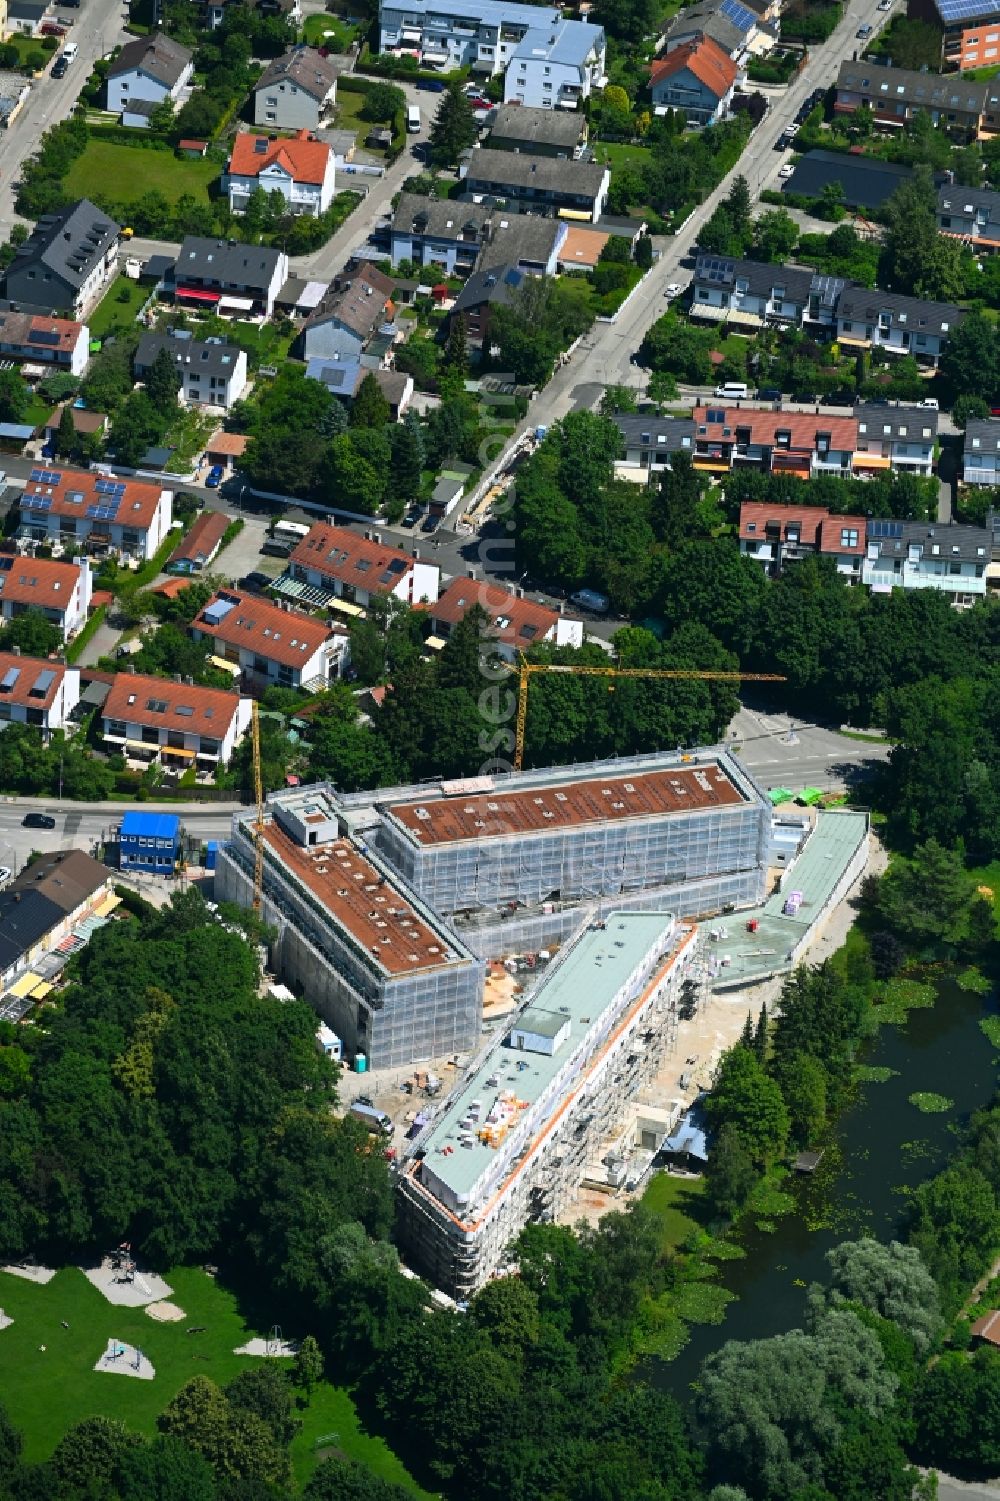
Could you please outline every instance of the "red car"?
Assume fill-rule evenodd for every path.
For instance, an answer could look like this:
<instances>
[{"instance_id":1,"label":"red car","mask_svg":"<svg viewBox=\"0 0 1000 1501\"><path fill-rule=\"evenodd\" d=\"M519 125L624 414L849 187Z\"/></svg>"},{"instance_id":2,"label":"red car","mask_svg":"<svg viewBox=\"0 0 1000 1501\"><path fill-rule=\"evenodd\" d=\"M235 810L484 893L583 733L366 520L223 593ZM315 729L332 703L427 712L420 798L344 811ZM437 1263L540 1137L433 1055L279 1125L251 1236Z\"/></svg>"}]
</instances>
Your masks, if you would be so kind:
<instances>
[{"instance_id":1,"label":"red car","mask_svg":"<svg viewBox=\"0 0 1000 1501\"><path fill-rule=\"evenodd\" d=\"M63 37L67 34L65 28L53 22L45 22L41 28L41 34L46 36Z\"/></svg>"}]
</instances>

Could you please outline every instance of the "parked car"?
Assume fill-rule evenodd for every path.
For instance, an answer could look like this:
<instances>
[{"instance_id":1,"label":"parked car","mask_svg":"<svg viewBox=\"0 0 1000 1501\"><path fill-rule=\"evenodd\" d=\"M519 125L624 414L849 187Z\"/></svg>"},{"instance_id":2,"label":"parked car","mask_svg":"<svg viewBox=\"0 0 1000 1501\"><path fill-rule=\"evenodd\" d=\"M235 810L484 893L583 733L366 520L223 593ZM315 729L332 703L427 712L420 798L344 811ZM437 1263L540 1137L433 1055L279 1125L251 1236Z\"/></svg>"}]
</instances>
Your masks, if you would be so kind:
<instances>
[{"instance_id":1,"label":"parked car","mask_svg":"<svg viewBox=\"0 0 1000 1501\"><path fill-rule=\"evenodd\" d=\"M920 406L925 409L937 411L939 410L939 402L937 398L933 397L929 397L924 399L920 402Z\"/></svg>"},{"instance_id":2,"label":"parked car","mask_svg":"<svg viewBox=\"0 0 1000 1501\"><path fill-rule=\"evenodd\" d=\"M66 29L62 26L52 21L47 21L40 27L41 35L46 36L63 37L66 33Z\"/></svg>"},{"instance_id":3,"label":"parked car","mask_svg":"<svg viewBox=\"0 0 1000 1501\"><path fill-rule=\"evenodd\" d=\"M273 581L267 574L259 571L251 571L241 581L241 587L252 592L261 592L270 586Z\"/></svg>"},{"instance_id":4,"label":"parked car","mask_svg":"<svg viewBox=\"0 0 1000 1501\"><path fill-rule=\"evenodd\" d=\"M856 33L856 38L860 40L865 40L872 35L873 27L867 24L859 27Z\"/></svg>"},{"instance_id":5,"label":"parked car","mask_svg":"<svg viewBox=\"0 0 1000 1501\"><path fill-rule=\"evenodd\" d=\"M778 176L783 179L790 178L794 173L795 169L794 165L790 163L786 163L779 168Z\"/></svg>"},{"instance_id":6,"label":"parked car","mask_svg":"<svg viewBox=\"0 0 1000 1501\"><path fill-rule=\"evenodd\" d=\"M430 534L436 530L440 522L441 518L435 515L429 514L425 518L421 525L421 532Z\"/></svg>"},{"instance_id":7,"label":"parked car","mask_svg":"<svg viewBox=\"0 0 1000 1501\"><path fill-rule=\"evenodd\" d=\"M772 401L780 401L782 396L781 389L771 386L766 386L758 388L756 395L759 400Z\"/></svg>"},{"instance_id":8,"label":"parked car","mask_svg":"<svg viewBox=\"0 0 1000 1501\"><path fill-rule=\"evenodd\" d=\"M670 283L665 290L664 296L669 299L675 298L681 294L683 289L680 284Z\"/></svg>"},{"instance_id":9,"label":"parked car","mask_svg":"<svg viewBox=\"0 0 1000 1501\"><path fill-rule=\"evenodd\" d=\"M880 11L885 12L890 10L892 5L892 0L879 0L878 9Z\"/></svg>"},{"instance_id":10,"label":"parked car","mask_svg":"<svg viewBox=\"0 0 1000 1501\"><path fill-rule=\"evenodd\" d=\"M222 465L213 465L206 478L205 482L206 488L218 488L223 478L224 471Z\"/></svg>"},{"instance_id":11,"label":"parked car","mask_svg":"<svg viewBox=\"0 0 1000 1501\"><path fill-rule=\"evenodd\" d=\"M54 817L38 812L29 812L22 820L22 827L37 829L55 829L56 821Z\"/></svg>"},{"instance_id":12,"label":"parked car","mask_svg":"<svg viewBox=\"0 0 1000 1501\"><path fill-rule=\"evenodd\" d=\"M51 76L54 78L61 78L65 76L69 65L67 59L62 55L58 55L53 64L51 70Z\"/></svg>"}]
</instances>

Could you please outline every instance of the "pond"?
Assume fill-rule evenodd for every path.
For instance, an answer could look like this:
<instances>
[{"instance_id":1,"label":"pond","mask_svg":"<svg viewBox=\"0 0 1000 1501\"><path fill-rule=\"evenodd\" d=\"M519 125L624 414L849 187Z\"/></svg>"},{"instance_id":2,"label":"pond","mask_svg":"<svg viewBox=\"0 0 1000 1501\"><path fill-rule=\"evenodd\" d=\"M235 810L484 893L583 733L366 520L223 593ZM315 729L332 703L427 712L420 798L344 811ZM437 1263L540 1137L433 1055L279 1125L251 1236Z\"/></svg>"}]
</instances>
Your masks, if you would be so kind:
<instances>
[{"instance_id":1,"label":"pond","mask_svg":"<svg viewBox=\"0 0 1000 1501\"><path fill-rule=\"evenodd\" d=\"M722 1325L692 1325L689 1341L673 1361L645 1361L639 1375L683 1400L704 1359L728 1340L762 1339L802 1324L807 1284L826 1279L825 1252L841 1241L869 1233L886 1242L900 1232L908 1204L902 1189L916 1186L942 1168L956 1149L956 1128L991 1100L997 1088L996 1052L978 1025L982 1017L996 1012L996 1000L963 991L950 979L937 983L938 999L932 1008L911 1011L905 1026L883 1026L864 1061L896 1071L886 1082L862 1084L855 1103L841 1116L816 1175L787 1181L784 1187L795 1196L797 1208L767 1234L750 1225L739 1236L747 1258L722 1264L718 1281L739 1299L729 1304ZM934 1092L954 1101L954 1108L939 1114L922 1114L908 1099L916 1091Z\"/></svg>"}]
</instances>

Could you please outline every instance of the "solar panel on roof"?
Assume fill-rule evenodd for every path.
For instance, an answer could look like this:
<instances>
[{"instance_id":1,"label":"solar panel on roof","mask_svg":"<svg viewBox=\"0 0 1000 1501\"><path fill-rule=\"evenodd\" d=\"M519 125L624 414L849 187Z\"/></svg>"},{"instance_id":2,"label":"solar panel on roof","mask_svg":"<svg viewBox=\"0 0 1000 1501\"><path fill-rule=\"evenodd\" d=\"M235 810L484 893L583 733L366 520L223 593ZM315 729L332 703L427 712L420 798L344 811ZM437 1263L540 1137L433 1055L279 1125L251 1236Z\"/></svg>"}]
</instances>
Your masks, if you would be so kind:
<instances>
[{"instance_id":1,"label":"solar panel on roof","mask_svg":"<svg viewBox=\"0 0 1000 1501\"><path fill-rule=\"evenodd\" d=\"M750 10L738 0L723 0L718 11L742 31L749 31L754 24L756 18Z\"/></svg>"},{"instance_id":2,"label":"solar panel on roof","mask_svg":"<svg viewBox=\"0 0 1000 1501\"><path fill-rule=\"evenodd\" d=\"M1000 0L937 0L936 7L941 20L946 23L961 19L986 18L1000 13Z\"/></svg>"},{"instance_id":3,"label":"solar panel on roof","mask_svg":"<svg viewBox=\"0 0 1000 1501\"><path fill-rule=\"evenodd\" d=\"M874 519L869 522L869 529L873 538L890 539L897 539L902 537L903 531L902 523L898 521L879 519Z\"/></svg>"},{"instance_id":4,"label":"solar panel on roof","mask_svg":"<svg viewBox=\"0 0 1000 1501\"><path fill-rule=\"evenodd\" d=\"M32 470L29 476L29 482L47 485L55 485L61 483L62 477L60 472L41 469L36 470Z\"/></svg>"},{"instance_id":5,"label":"solar panel on roof","mask_svg":"<svg viewBox=\"0 0 1000 1501\"><path fill-rule=\"evenodd\" d=\"M35 329L28 333L28 342L48 346L59 346L62 335L56 330Z\"/></svg>"}]
</instances>

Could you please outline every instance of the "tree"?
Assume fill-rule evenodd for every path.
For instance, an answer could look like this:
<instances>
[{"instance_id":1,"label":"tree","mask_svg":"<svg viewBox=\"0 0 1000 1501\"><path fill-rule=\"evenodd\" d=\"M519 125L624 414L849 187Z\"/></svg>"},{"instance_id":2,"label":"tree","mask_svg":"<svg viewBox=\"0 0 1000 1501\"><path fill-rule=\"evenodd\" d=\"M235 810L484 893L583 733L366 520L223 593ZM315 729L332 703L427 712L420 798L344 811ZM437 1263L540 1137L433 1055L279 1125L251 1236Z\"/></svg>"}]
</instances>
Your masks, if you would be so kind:
<instances>
[{"instance_id":1,"label":"tree","mask_svg":"<svg viewBox=\"0 0 1000 1501\"><path fill-rule=\"evenodd\" d=\"M620 41L638 43L653 31L659 13L653 0L599 0L594 17L609 35Z\"/></svg>"},{"instance_id":2,"label":"tree","mask_svg":"<svg viewBox=\"0 0 1000 1501\"><path fill-rule=\"evenodd\" d=\"M916 1449L923 1462L939 1466L950 1473L976 1478L992 1477L1000 1466L1000 1431L996 1415L1000 1407L1000 1351L984 1345L969 1359L959 1351L948 1351L924 1373L914 1399L914 1414L916 1421Z\"/></svg>"},{"instance_id":3,"label":"tree","mask_svg":"<svg viewBox=\"0 0 1000 1501\"><path fill-rule=\"evenodd\" d=\"M406 108L406 96L402 89L392 84L372 81L365 95L361 115L366 121L378 122L393 121Z\"/></svg>"},{"instance_id":4,"label":"tree","mask_svg":"<svg viewBox=\"0 0 1000 1501\"><path fill-rule=\"evenodd\" d=\"M91 1417L77 1424L66 1433L56 1446L51 1459L51 1467L58 1494L89 1493L114 1473L131 1448L141 1442L123 1423L103 1417Z\"/></svg>"},{"instance_id":5,"label":"tree","mask_svg":"<svg viewBox=\"0 0 1000 1501\"><path fill-rule=\"evenodd\" d=\"M179 1438L208 1462L220 1482L255 1480L276 1485L286 1484L289 1476L288 1459L267 1423L256 1414L236 1406L207 1376L195 1376L185 1383L156 1420L161 1433Z\"/></svg>"},{"instance_id":6,"label":"tree","mask_svg":"<svg viewBox=\"0 0 1000 1501\"><path fill-rule=\"evenodd\" d=\"M152 1441L132 1447L119 1464L117 1482L120 1501L216 1501L216 1491L212 1470L204 1458L179 1439L169 1435L158 1435Z\"/></svg>"},{"instance_id":7,"label":"tree","mask_svg":"<svg viewBox=\"0 0 1000 1501\"><path fill-rule=\"evenodd\" d=\"M159 102L148 117L148 128L153 131L165 134L170 134L174 127L176 115L174 100L168 95Z\"/></svg>"},{"instance_id":8,"label":"tree","mask_svg":"<svg viewBox=\"0 0 1000 1501\"><path fill-rule=\"evenodd\" d=\"M181 386L181 375L177 368L174 358L166 347L162 347L157 353L145 379L145 388L149 399L156 411L168 418L175 412L177 405L177 396Z\"/></svg>"},{"instance_id":9,"label":"tree","mask_svg":"<svg viewBox=\"0 0 1000 1501\"><path fill-rule=\"evenodd\" d=\"M810 1334L798 1329L766 1340L738 1343L731 1340L702 1364L695 1404L696 1433L708 1451L710 1475L743 1485L751 1495L781 1501L823 1496L824 1471L845 1432L845 1413L859 1412L880 1420L889 1414L897 1384L887 1369L877 1336L846 1308L826 1312Z\"/></svg>"},{"instance_id":10,"label":"tree","mask_svg":"<svg viewBox=\"0 0 1000 1501\"><path fill-rule=\"evenodd\" d=\"M715 1215L728 1220L735 1219L743 1209L757 1181L757 1175L753 1160L736 1125L727 1121L721 1128L711 1152L707 1173L709 1198Z\"/></svg>"},{"instance_id":11,"label":"tree","mask_svg":"<svg viewBox=\"0 0 1000 1501\"><path fill-rule=\"evenodd\" d=\"M415 433L412 426L405 422L394 425L391 438L392 462L390 479L393 495L407 503L420 495L424 452L419 430Z\"/></svg>"},{"instance_id":12,"label":"tree","mask_svg":"<svg viewBox=\"0 0 1000 1501\"><path fill-rule=\"evenodd\" d=\"M409 1489L383 1479L358 1462L346 1459L337 1458L324 1461L314 1470L302 1493L304 1501L410 1501L412 1493Z\"/></svg>"},{"instance_id":13,"label":"tree","mask_svg":"<svg viewBox=\"0 0 1000 1501\"><path fill-rule=\"evenodd\" d=\"M964 430L970 420L980 420L988 418L990 414L987 402L977 395L969 394L964 394L957 397L952 408L952 419L958 429Z\"/></svg>"},{"instance_id":14,"label":"tree","mask_svg":"<svg viewBox=\"0 0 1000 1501\"><path fill-rule=\"evenodd\" d=\"M892 933L884 931L872 933L869 945L875 978L879 980L891 979L902 967L906 960L906 949Z\"/></svg>"},{"instance_id":15,"label":"tree","mask_svg":"<svg viewBox=\"0 0 1000 1501\"><path fill-rule=\"evenodd\" d=\"M810 1147L821 1134L826 1124L827 1108L827 1073L822 1063L814 1057L807 1055L798 1055L793 1066L783 1070L780 1077L780 1085L789 1114L791 1140L799 1147Z\"/></svg>"},{"instance_id":16,"label":"tree","mask_svg":"<svg viewBox=\"0 0 1000 1501\"><path fill-rule=\"evenodd\" d=\"M296 1354L294 1365L294 1382L306 1392L307 1405L310 1401L313 1388L322 1379L324 1367L323 1357L318 1344L312 1335L307 1335L303 1339Z\"/></svg>"},{"instance_id":17,"label":"tree","mask_svg":"<svg viewBox=\"0 0 1000 1501\"><path fill-rule=\"evenodd\" d=\"M753 1053L738 1046L726 1052L720 1064L714 1088L705 1103L706 1112L719 1129L726 1123L732 1124L753 1161L766 1161L781 1151L789 1133L789 1116L778 1084L766 1074Z\"/></svg>"},{"instance_id":18,"label":"tree","mask_svg":"<svg viewBox=\"0 0 1000 1501\"><path fill-rule=\"evenodd\" d=\"M756 256L770 262L783 263L790 257L799 240L799 227L789 213L781 208L764 211L753 225L753 248Z\"/></svg>"},{"instance_id":19,"label":"tree","mask_svg":"<svg viewBox=\"0 0 1000 1501\"><path fill-rule=\"evenodd\" d=\"M895 1241L885 1244L870 1238L842 1243L825 1254L830 1272L830 1283L825 1295L830 1306L844 1301L858 1303L904 1330L920 1355L926 1354L941 1332L943 1321L937 1288L918 1250Z\"/></svg>"},{"instance_id":20,"label":"tree","mask_svg":"<svg viewBox=\"0 0 1000 1501\"><path fill-rule=\"evenodd\" d=\"M62 409L55 443L57 454L64 459L70 459L76 451L78 444L76 429L74 424L71 405L67 402Z\"/></svg>"},{"instance_id":21,"label":"tree","mask_svg":"<svg viewBox=\"0 0 1000 1501\"><path fill-rule=\"evenodd\" d=\"M902 937L916 943L939 942L958 944L968 936L970 912L975 895L974 881L965 870L961 851L946 848L931 838L916 850L912 861L896 858L879 884L879 910Z\"/></svg>"},{"instance_id":22,"label":"tree","mask_svg":"<svg viewBox=\"0 0 1000 1501\"><path fill-rule=\"evenodd\" d=\"M137 389L120 407L113 420L110 438L110 445L119 463L133 467L139 464L148 447L160 437L163 424L162 414L153 404L147 391Z\"/></svg>"},{"instance_id":23,"label":"tree","mask_svg":"<svg viewBox=\"0 0 1000 1501\"><path fill-rule=\"evenodd\" d=\"M995 400L1000 393L1000 343L995 325L979 310L974 309L967 314L954 330L950 331L941 359L940 368L943 376L956 395L974 392L988 401Z\"/></svg>"},{"instance_id":24,"label":"tree","mask_svg":"<svg viewBox=\"0 0 1000 1501\"><path fill-rule=\"evenodd\" d=\"M62 645L62 635L60 627L45 617L40 610L29 608L4 624L0 631L0 640L4 650L9 651L16 647L26 656L45 657L60 649Z\"/></svg>"},{"instance_id":25,"label":"tree","mask_svg":"<svg viewBox=\"0 0 1000 1501\"><path fill-rule=\"evenodd\" d=\"M374 373L369 371L364 377L358 389L349 413L349 426L353 428L384 428L391 420L391 410Z\"/></svg>"},{"instance_id":26,"label":"tree","mask_svg":"<svg viewBox=\"0 0 1000 1501\"><path fill-rule=\"evenodd\" d=\"M737 175L724 202L735 232L745 242L752 231L752 199L746 177Z\"/></svg>"},{"instance_id":27,"label":"tree","mask_svg":"<svg viewBox=\"0 0 1000 1501\"><path fill-rule=\"evenodd\" d=\"M444 350L443 363L446 370L458 374L464 378L468 370L468 353L467 322L464 314L459 314L450 318L447 339Z\"/></svg>"},{"instance_id":28,"label":"tree","mask_svg":"<svg viewBox=\"0 0 1000 1501\"><path fill-rule=\"evenodd\" d=\"M657 537L674 551L694 539L698 532L697 512L705 490L704 480L695 469L691 455L682 451L671 456L670 466L663 469L654 501L651 508L651 519Z\"/></svg>"},{"instance_id":29,"label":"tree","mask_svg":"<svg viewBox=\"0 0 1000 1501\"><path fill-rule=\"evenodd\" d=\"M15 423L21 422L27 409L30 398L30 393L17 368L0 369L0 421Z\"/></svg>"},{"instance_id":30,"label":"tree","mask_svg":"<svg viewBox=\"0 0 1000 1501\"><path fill-rule=\"evenodd\" d=\"M462 152L475 144L478 132L471 104L462 89L461 83L456 80L450 84L443 95L430 132L430 153L432 165L439 167L455 166Z\"/></svg>"}]
</instances>

